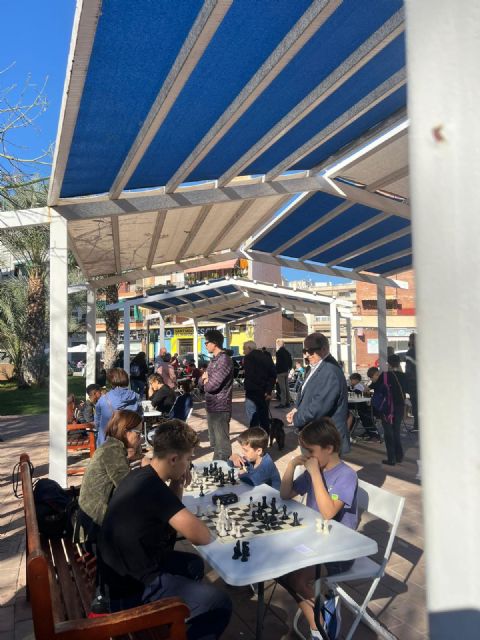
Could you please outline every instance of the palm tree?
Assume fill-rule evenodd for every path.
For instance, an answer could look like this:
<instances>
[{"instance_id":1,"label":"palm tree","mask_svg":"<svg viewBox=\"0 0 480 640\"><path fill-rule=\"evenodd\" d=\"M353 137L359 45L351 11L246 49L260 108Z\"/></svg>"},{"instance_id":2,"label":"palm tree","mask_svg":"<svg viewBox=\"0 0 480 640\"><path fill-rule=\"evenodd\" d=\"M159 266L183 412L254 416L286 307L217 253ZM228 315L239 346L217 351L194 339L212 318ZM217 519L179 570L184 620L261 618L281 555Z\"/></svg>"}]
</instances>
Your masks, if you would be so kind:
<instances>
[{"instance_id":1,"label":"palm tree","mask_svg":"<svg viewBox=\"0 0 480 640\"><path fill-rule=\"evenodd\" d=\"M13 374L17 379L20 386L24 386L23 371L22 363L24 350L23 346L26 330L27 287L24 277L11 277L4 280L0 289L0 349L6 352L14 368Z\"/></svg>"}]
</instances>

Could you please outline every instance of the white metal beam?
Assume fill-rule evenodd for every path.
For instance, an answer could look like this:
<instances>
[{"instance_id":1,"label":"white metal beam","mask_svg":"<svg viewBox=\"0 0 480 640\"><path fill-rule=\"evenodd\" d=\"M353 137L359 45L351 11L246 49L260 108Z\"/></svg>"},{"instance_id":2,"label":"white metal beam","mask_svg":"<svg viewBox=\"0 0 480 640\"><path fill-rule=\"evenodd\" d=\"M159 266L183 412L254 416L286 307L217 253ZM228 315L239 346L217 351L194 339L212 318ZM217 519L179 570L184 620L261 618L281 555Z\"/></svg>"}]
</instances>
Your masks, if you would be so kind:
<instances>
[{"instance_id":1,"label":"white metal beam","mask_svg":"<svg viewBox=\"0 0 480 640\"><path fill-rule=\"evenodd\" d=\"M309 263L299 261L292 258L284 257L275 257L270 254L256 250L249 250L248 255L254 260L269 264L274 264L283 267L302 270L307 272L318 273L350 280L366 282L373 284L382 283L386 286L397 288L409 288L406 282L387 278L370 274L360 274L355 271L345 270L309 262Z\"/></svg>"},{"instance_id":2,"label":"white metal beam","mask_svg":"<svg viewBox=\"0 0 480 640\"><path fill-rule=\"evenodd\" d=\"M113 249L115 264L116 273L119 274L122 272L121 262L120 255L120 248L119 225L119 220L117 216L111 216L110 220L111 224L112 234L112 239Z\"/></svg>"},{"instance_id":3,"label":"white metal beam","mask_svg":"<svg viewBox=\"0 0 480 640\"><path fill-rule=\"evenodd\" d=\"M66 76L53 163L53 167L48 198L49 205L55 205L59 197L69 155L70 149L86 78L98 22L101 12L102 0L77 0L77 6L74 21Z\"/></svg>"},{"instance_id":4,"label":"white metal beam","mask_svg":"<svg viewBox=\"0 0 480 640\"><path fill-rule=\"evenodd\" d=\"M199 232L203 224L207 218L213 206L214 205L204 205L201 209L199 213L195 218L192 226L180 248L177 253L174 261L178 261L187 254L189 248L196 239Z\"/></svg>"},{"instance_id":5,"label":"white metal beam","mask_svg":"<svg viewBox=\"0 0 480 640\"><path fill-rule=\"evenodd\" d=\"M50 226L50 340L49 415L49 477L59 483L62 487L66 487L67 475L67 401L68 387L67 383L68 335L68 295L67 264L68 260L67 237L67 225L65 219L52 213L52 220Z\"/></svg>"},{"instance_id":6,"label":"white metal beam","mask_svg":"<svg viewBox=\"0 0 480 640\"><path fill-rule=\"evenodd\" d=\"M206 0L194 23L153 104L124 162L113 183L109 196L114 199L118 198L127 183L142 159L146 151L166 118L177 98L203 54L229 9L233 0Z\"/></svg>"},{"instance_id":7,"label":"white metal beam","mask_svg":"<svg viewBox=\"0 0 480 640\"><path fill-rule=\"evenodd\" d=\"M354 236L368 229L385 220L388 216L382 213L372 217L371 219L351 229L343 234L338 235L335 239L321 245L311 250L304 255L300 257L300 260L308 260L321 253Z\"/></svg>"},{"instance_id":8,"label":"white metal beam","mask_svg":"<svg viewBox=\"0 0 480 640\"><path fill-rule=\"evenodd\" d=\"M124 331L124 363L123 367L129 376L130 372L130 310L133 305L125 304L123 317Z\"/></svg>"},{"instance_id":9,"label":"white metal beam","mask_svg":"<svg viewBox=\"0 0 480 640\"><path fill-rule=\"evenodd\" d=\"M351 124L405 84L406 80L406 74L405 69L402 69L373 90L361 100L336 119L330 124L300 147L286 157L266 174L266 181L274 179L341 131Z\"/></svg>"},{"instance_id":10,"label":"white metal beam","mask_svg":"<svg viewBox=\"0 0 480 640\"><path fill-rule=\"evenodd\" d=\"M7 229L48 224L51 222L49 207L41 207L39 208L26 209L3 211L0 212L0 229Z\"/></svg>"},{"instance_id":11,"label":"white metal beam","mask_svg":"<svg viewBox=\"0 0 480 640\"><path fill-rule=\"evenodd\" d=\"M149 252L146 263L146 268L151 269L155 256L157 248L162 232L166 219L167 211L163 210L157 213L157 217L151 241Z\"/></svg>"},{"instance_id":12,"label":"white metal beam","mask_svg":"<svg viewBox=\"0 0 480 640\"><path fill-rule=\"evenodd\" d=\"M377 284L377 308L378 330L378 338L379 360L380 369L383 371L387 371L388 367L387 358L387 348L388 344L387 335L387 326L386 303L385 286L382 284Z\"/></svg>"},{"instance_id":13,"label":"white metal beam","mask_svg":"<svg viewBox=\"0 0 480 640\"><path fill-rule=\"evenodd\" d=\"M403 9L395 14L384 24L326 78L307 96L300 102L219 178L218 185L223 186L229 182L253 162L344 84L350 78L362 68L404 30L404 14Z\"/></svg>"},{"instance_id":14,"label":"white metal beam","mask_svg":"<svg viewBox=\"0 0 480 640\"><path fill-rule=\"evenodd\" d=\"M96 290L91 287L87 287L87 302L86 325L86 386L95 383L96 379Z\"/></svg>"},{"instance_id":15,"label":"white metal beam","mask_svg":"<svg viewBox=\"0 0 480 640\"><path fill-rule=\"evenodd\" d=\"M186 180L192 171L218 142L231 128L295 56L328 18L333 14L342 0L313 0L311 5L246 85L239 94L178 169L166 185L166 192L173 192L177 186Z\"/></svg>"},{"instance_id":16,"label":"white metal beam","mask_svg":"<svg viewBox=\"0 0 480 640\"><path fill-rule=\"evenodd\" d=\"M406 228L383 237L376 241L352 251L339 257L333 262L327 263L327 266L331 266L335 264L339 265L348 260L356 257L371 250L375 249L407 235L411 232L411 227Z\"/></svg>"},{"instance_id":17,"label":"white metal beam","mask_svg":"<svg viewBox=\"0 0 480 640\"><path fill-rule=\"evenodd\" d=\"M280 246L272 254L276 256L283 254L285 250L291 247L336 218L354 205L352 202L345 201L321 217L316 221L302 230ZM291 215L292 211L288 211L288 216ZM282 223L283 221L285 218L282 218Z\"/></svg>"}]
</instances>

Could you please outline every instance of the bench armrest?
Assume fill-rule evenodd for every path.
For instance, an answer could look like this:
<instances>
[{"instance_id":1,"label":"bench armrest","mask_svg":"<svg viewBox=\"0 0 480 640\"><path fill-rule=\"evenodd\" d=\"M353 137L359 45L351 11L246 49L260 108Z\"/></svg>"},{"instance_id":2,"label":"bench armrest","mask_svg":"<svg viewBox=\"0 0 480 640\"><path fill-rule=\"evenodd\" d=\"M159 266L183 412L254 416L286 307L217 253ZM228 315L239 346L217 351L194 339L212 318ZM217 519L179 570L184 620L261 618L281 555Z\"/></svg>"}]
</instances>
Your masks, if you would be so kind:
<instances>
[{"instance_id":1,"label":"bench armrest","mask_svg":"<svg viewBox=\"0 0 480 640\"><path fill-rule=\"evenodd\" d=\"M82 637L91 640L103 640L115 636L148 629L152 630L167 625L172 625L170 632L166 637L175 640L187 640L185 620L189 615L189 609L181 599L173 598L168 598L97 618L62 622L55 625L55 638L59 640L81 640ZM150 633L149 637L156 637Z\"/></svg>"}]
</instances>

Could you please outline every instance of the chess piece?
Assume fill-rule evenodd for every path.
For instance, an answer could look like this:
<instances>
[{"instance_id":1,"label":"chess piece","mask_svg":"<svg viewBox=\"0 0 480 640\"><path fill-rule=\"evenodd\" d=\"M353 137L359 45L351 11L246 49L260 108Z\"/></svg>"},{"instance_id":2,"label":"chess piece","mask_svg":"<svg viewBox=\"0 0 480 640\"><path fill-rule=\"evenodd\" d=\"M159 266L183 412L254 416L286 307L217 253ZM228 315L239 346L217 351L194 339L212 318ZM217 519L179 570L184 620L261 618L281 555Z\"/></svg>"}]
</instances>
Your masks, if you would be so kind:
<instances>
[{"instance_id":1,"label":"chess piece","mask_svg":"<svg viewBox=\"0 0 480 640\"><path fill-rule=\"evenodd\" d=\"M322 519L318 518L316 520L316 533L318 533L322 534L323 532L324 522Z\"/></svg>"},{"instance_id":2,"label":"chess piece","mask_svg":"<svg viewBox=\"0 0 480 640\"><path fill-rule=\"evenodd\" d=\"M215 471L219 470L218 469L218 463L216 462L214 462L213 465Z\"/></svg>"},{"instance_id":3,"label":"chess piece","mask_svg":"<svg viewBox=\"0 0 480 640\"><path fill-rule=\"evenodd\" d=\"M285 521L286 520L288 519L287 510L287 505L284 504L282 507L283 513L281 517L281 519Z\"/></svg>"},{"instance_id":4,"label":"chess piece","mask_svg":"<svg viewBox=\"0 0 480 640\"><path fill-rule=\"evenodd\" d=\"M203 470L203 475L204 477L208 477L209 472L208 467L204 467Z\"/></svg>"},{"instance_id":5,"label":"chess piece","mask_svg":"<svg viewBox=\"0 0 480 640\"><path fill-rule=\"evenodd\" d=\"M268 518L268 515L264 521L265 529L266 531L270 531L271 529L269 516Z\"/></svg>"},{"instance_id":6,"label":"chess piece","mask_svg":"<svg viewBox=\"0 0 480 640\"><path fill-rule=\"evenodd\" d=\"M274 497L272 497L271 502L271 513L274 515L278 513L278 510L276 504L276 498Z\"/></svg>"},{"instance_id":7,"label":"chess piece","mask_svg":"<svg viewBox=\"0 0 480 640\"><path fill-rule=\"evenodd\" d=\"M254 497L250 496L249 501L249 510L252 511L253 505L253 498Z\"/></svg>"},{"instance_id":8,"label":"chess piece","mask_svg":"<svg viewBox=\"0 0 480 640\"><path fill-rule=\"evenodd\" d=\"M221 537L225 537L227 534L227 533L224 520L222 520L220 524L219 536Z\"/></svg>"},{"instance_id":9,"label":"chess piece","mask_svg":"<svg viewBox=\"0 0 480 640\"><path fill-rule=\"evenodd\" d=\"M242 541L242 554L244 551L249 558L250 555L249 541L244 541L243 543Z\"/></svg>"},{"instance_id":10,"label":"chess piece","mask_svg":"<svg viewBox=\"0 0 480 640\"><path fill-rule=\"evenodd\" d=\"M268 505L267 504L267 498L266 496L262 496L262 507L263 509L267 509Z\"/></svg>"},{"instance_id":11,"label":"chess piece","mask_svg":"<svg viewBox=\"0 0 480 640\"><path fill-rule=\"evenodd\" d=\"M300 523L298 517L298 512L294 511L296 512L293 512L293 521L292 526L300 526Z\"/></svg>"},{"instance_id":12,"label":"chess piece","mask_svg":"<svg viewBox=\"0 0 480 640\"><path fill-rule=\"evenodd\" d=\"M242 554L241 550L240 541L237 541L237 542L234 547L234 551L233 554L232 559L236 560L240 558Z\"/></svg>"},{"instance_id":13,"label":"chess piece","mask_svg":"<svg viewBox=\"0 0 480 640\"><path fill-rule=\"evenodd\" d=\"M323 535L329 535L330 531L329 521L328 520L324 520L323 525Z\"/></svg>"},{"instance_id":14,"label":"chess piece","mask_svg":"<svg viewBox=\"0 0 480 640\"><path fill-rule=\"evenodd\" d=\"M203 484L200 484L200 490L199 497L204 497L205 495L203 489Z\"/></svg>"},{"instance_id":15,"label":"chess piece","mask_svg":"<svg viewBox=\"0 0 480 640\"><path fill-rule=\"evenodd\" d=\"M251 521L252 523L256 523L257 521L257 515L255 511L252 512L252 517Z\"/></svg>"},{"instance_id":16,"label":"chess piece","mask_svg":"<svg viewBox=\"0 0 480 640\"><path fill-rule=\"evenodd\" d=\"M242 536L241 530L241 526L238 524L235 529L235 537L237 538L241 538Z\"/></svg>"},{"instance_id":17,"label":"chess piece","mask_svg":"<svg viewBox=\"0 0 480 640\"><path fill-rule=\"evenodd\" d=\"M214 505L215 505L214 509L215 507L215 512L218 513L219 507L219 500L218 496L215 500Z\"/></svg>"}]
</instances>

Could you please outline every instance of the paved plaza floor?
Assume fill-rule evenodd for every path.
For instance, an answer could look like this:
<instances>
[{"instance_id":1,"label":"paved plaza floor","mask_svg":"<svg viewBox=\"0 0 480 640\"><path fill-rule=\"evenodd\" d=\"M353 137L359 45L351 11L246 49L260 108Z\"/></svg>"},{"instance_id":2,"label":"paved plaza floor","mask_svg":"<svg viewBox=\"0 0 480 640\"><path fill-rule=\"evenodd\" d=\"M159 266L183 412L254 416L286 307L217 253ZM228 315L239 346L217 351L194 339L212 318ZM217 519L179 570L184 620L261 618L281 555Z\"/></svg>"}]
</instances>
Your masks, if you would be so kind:
<instances>
[{"instance_id":1,"label":"paved plaza floor","mask_svg":"<svg viewBox=\"0 0 480 640\"><path fill-rule=\"evenodd\" d=\"M393 635L402 640L415 640L428 637L426 609L423 521L420 483L416 478L419 454L417 436L405 432L402 436L406 455L403 463L394 467L382 467L381 460L385 458L384 445L371 443L356 443L345 460L356 469L359 478L406 498L405 507L386 575L379 585L370 604L370 610ZM22 501L15 498L12 489L12 469L22 452L28 452L35 467L35 478L48 474L48 417L44 415L24 417L0 417L0 435L4 440L0 445L0 507L1 519L0 542L0 640L23 640L34 638L30 609L25 597L25 545ZM207 574L208 580L227 590L234 603L234 614L223 640L253 640L256 606L255 595L250 588L228 587L211 569ZM273 595L265 620L264 640L288 640L296 637L291 627L295 609L294 603L282 588L271 583L266 585L266 597ZM198 431L201 441L198 459L209 460L212 456L207 435L204 404L196 403L190 424ZM363 518L359 529L377 541L379 546L379 559L388 539L387 527L381 522ZM296 452L298 444L296 436L291 430L287 430L286 446L283 452L278 451L275 444L271 452L282 474L289 460ZM243 395L236 391L230 432L235 450L237 435L245 428ZM361 624L354 637L360 640L376 639L376 634ZM355 590L349 589L358 601L366 592L370 583L357 583ZM347 631L351 618L349 612L342 607L343 631ZM282 417L285 411L273 409L273 416ZM71 484L78 484L82 479L72 479Z\"/></svg>"}]
</instances>

